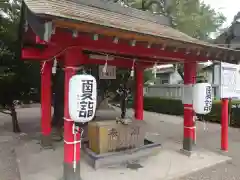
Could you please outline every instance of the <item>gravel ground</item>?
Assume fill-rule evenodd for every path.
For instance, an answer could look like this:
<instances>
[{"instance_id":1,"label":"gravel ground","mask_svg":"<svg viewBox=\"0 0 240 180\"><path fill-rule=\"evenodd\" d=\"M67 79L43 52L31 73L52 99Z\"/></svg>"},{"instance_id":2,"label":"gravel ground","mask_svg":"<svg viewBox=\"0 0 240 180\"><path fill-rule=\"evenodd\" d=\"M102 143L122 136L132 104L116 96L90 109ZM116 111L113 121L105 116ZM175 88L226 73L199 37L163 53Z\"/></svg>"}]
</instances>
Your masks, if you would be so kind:
<instances>
[{"instance_id":1,"label":"gravel ground","mask_svg":"<svg viewBox=\"0 0 240 180\"><path fill-rule=\"evenodd\" d=\"M240 178L240 176L239 167L236 166L231 163L233 162L229 162L229 163L220 164L210 168L202 170L197 172L178 179L179 180L239 180Z\"/></svg>"},{"instance_id":2,"label":"gravel ground","mask_svg":"<svg viewBox=\"0 0 240 180\"><path fill-rule=\"evenodd\" d=\"M174 179L175 180L240 180L240 129L234 128L229 128L229 151L226 153L221 152L220 147L221 129L220 124L216 124L210 123L205 124L202 122L197 122L197 147L204 148L218 153L222 153L232 158L230 161L208 168L201 170L180 178ZM148 123L149 127L148 131L158 133L159 135L155 137L155 141L162 142L170 140L180 142L182 142L183 130L182 122L181 118L174 116L163 115L152 113L146 112L144 115L144 120ZM131 110L129 110L129 114L133 114Z\"/></svg>"},{"instance_id":3,"label":"gravel ground","mask_svg":"<svg viewBox=\"0 0 240 180\"><path fill-rule=\"evenodd\" d=\"M40 114L39 108L27 109L29 108L23 109L17 109L18 113L19 123L21 130L26 133L22 133L16 134L12 132L12 128L11 117L8 115L0 114L0 180L21 180L20 177L20 173L18 167L17 159L14 147L20 145L20 144L35 138L36 134L36 128L39 129L39 123L35 123L40 121L39 120ZM35 120L34 118L35 115Z\"/></svg>"},{"instance_id":4,"label":"gravel ground","mask_svg":"<svg viewBox=\"0 0 240 180\"><path fill-rule=\"evenodd\" d=\"M16 158L16 156L13 146L14 148L14 140L10 137L12 136L0 136L0 179L3 180L20 180L20 175Z\"/></svg>"},{"instance_id":5,"label":"gravel ground","mask_svg":"<svg viewBox=\"0 0 240 180\"><path fill-rule=\"evenodd\" d=\"M40 113L40 109L35 107L30 109L26 108L22 109L18 109L19 120L22 131L28 134L27 136L23 134L21 135L16 135L11 132L11 117L0 114L0 180L20 180L16 157L14 150L14 146L27 140L35 138L38 139L40 135L35 132L39 131ZM222 164L193 173L174 180L240 180L240 129L229 128L229 152L224 154L233 158L230 161ZM182 120L180 117L156 114L147 112L144 118L148 125L148 132L152 132L156 141L163 143L169 140L174 141L181 142L183 133ZM202 122L197 122L197 147L201 147L215 152L222 153L219 149L220 145L220 124L207 124L205 129ZM131 115L132 111L129 111L129 115Z\"/></svg>"},{"instance_id":6,"label":"gravel ground","mask_svg":"<svg viewBox=\"0 0 240 180\"><path fill-rule=\"evenodd\" d=\"M225 155L229 156L233 159L225 163L217 165L213 167L205 169L202 170L188 175L178 179L181 180L240 180L240 136L239 138L240 133L238 129L236 129L230 128L229 139L229 150ZM210 139L207 133L205 136L203 133L199 140L198 139L199 143L198 144L207 149L209 149L213 151L220 152L220 151L217 147L219 146L220 138L220 131L217 132L212 134Z\"/></svg>"}]
</instances>

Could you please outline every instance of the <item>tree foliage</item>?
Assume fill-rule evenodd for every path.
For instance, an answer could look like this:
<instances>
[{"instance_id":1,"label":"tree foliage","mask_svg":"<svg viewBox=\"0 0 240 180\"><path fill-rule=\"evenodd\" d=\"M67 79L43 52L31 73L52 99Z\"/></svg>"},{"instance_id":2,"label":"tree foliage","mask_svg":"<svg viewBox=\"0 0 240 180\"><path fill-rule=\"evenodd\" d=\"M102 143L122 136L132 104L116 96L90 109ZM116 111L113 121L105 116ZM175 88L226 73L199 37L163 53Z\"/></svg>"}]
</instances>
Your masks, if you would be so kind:
<instances>
[{"instance_id":1,"label":"tree foliage","mask_svg":"<svg viewBox=\"0 0 240 180\"><path fill-rule=\"evenodd\" d=\"M146 83L146 82L154 80L155 77L154 76L152 69L147 69L146 71L145 69L144 76L144 83Z\"/></svg>"},{"instance_id":2,"label":"tree foliage","mask_svg":"<svg viewBox=\"0 0 240 180\"><path fill-rule=\"evenodd\" d=\"M222 13L215 10L209 5L205 4L204 2L200 2L200 0L116 0L114 1L127 6L139 9L145 11L150 11L155 14L163 15L167 16L171 18L171 23L172 27L177 29L182 32L192 37L203 40L207 41L211 40L210 34L214 32L218 32L222 30L221 27L224 22L225 22L226 18ZM178 68L179 73L183 78L183 65L179 63Z\"/></svg>"},{"instance_id":3,"label":"tree foliage","mask_svg":"<svg viewBox=\"0 0 240 180\"><path fill-rule=\"evenodd\" d=\"M202 2L200 4L199 0L195 0L185 1L178 0L177 5L172 7L170 12L173 14L173 23L175 28L189 35L198 39L205 40L209 40L210 38L210 33L219 31L226 18L222 13L216 11L208 5L207 5Z\"/></svg>"},{"instance_id":4,"label":"tree foliage","mask_svg":"<svg viewBox=\"0 0 240 180\"><path fill-rule=\"evenodd\" d=\"M204 40L208 40L211 32L215 32L220 30L222 25L227 18L220 12L218 12L211 7L211 6L197 0L120 0L115 2L121 3L125 5L145 11L150 11L155 14L164 15L170 17L172 22L172 27L177 29L189 35L189 36Z\"/></svg>"},{"instance_id":5,"label":"tree foliage","mask_svg":"<svg viewBox=\"0 0 240 180\"><path fill-rule=\"evenodd\" d=\"M29 75L33 68L34 65L28 62L24 62L20 60L20 44L17 30L19 26L20 8L20 1L16 0L10 2L6 0L0 2L0 10L1 14L0 18L1 22L0 29L0 82L0 105L3 110L1 112L8 114L12 116L13 124L13 129L15 133L20 131L17 121L17 114L15 109L16 101L22 101L28 98L35 81L36 83L36 79L32 79L33 77Z\"/></svg>"}]
</instances>

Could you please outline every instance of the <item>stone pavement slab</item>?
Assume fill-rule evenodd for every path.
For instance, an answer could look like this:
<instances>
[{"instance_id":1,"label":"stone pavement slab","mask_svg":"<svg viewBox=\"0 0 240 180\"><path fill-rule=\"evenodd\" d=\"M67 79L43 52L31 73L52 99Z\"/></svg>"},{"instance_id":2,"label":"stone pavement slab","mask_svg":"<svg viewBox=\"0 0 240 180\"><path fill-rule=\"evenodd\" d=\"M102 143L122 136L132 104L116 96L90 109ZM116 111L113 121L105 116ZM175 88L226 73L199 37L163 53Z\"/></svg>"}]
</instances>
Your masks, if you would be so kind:
<instances>
[{"instance_id":1,"label":"stone pavement slab","mask_svg":"<svg viewBox=\"0 0 240 180\"><path fill-rule=\"evenodd\" d=\"M212 166L230 159L229 157L218 154L202 149L198 151L197 155L190 158L180 153L179 150L181 148L181 144L176 143L172 142L167 142L169 143L164 144L162 149L157 154L141 160L137 162L142 168L135 170L130 169L125 166L127 165L122 165L114 167L95 170L86 163L84 159L84 153L81 163L81 175L83 180L91 180L98 176L98 180L112 180L114 176L114 180L145 180L146 178L149 180L165 180L175 178L192 172L201 169ZM36 147L40 146L33 141L31 143L30 141L24 145L16 147L16 151L21 177L22 180L36 180L40 179L49 180L57 180L61 179L62 175L63 149L61 144L57 146L55 151L51 150L41 150Z\"/></svg>"}]
</instances>

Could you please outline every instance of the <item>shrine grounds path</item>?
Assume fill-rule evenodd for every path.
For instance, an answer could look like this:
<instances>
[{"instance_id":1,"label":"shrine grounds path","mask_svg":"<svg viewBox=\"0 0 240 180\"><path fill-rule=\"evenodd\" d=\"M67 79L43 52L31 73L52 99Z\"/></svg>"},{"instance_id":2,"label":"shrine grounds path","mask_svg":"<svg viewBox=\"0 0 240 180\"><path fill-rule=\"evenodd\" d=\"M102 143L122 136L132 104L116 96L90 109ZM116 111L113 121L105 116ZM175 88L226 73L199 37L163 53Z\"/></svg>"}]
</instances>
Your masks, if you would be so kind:
<instances>
[{"instance_id":1,"label":"shrine grounds path","mask_svg":"<svg viewBox=\"0 0 240 180\"><path fill-rule=\"evenodd\" d=\"M19 173L17 159L14 147L24 144L27 141L34 141L38 142L40 135L40 107L35 107L18 109L19 122L23 133L19 134L15 134L11 132L11 118L6 115L0 114L0 180L20 180L20 175ZM186 176L178 178L174 180L240 180L240 129L229 128L229 152L225 154L233 158L230 161L190 174ZM179 117L159 114L155 113L145 112L144 119L147 123L148 136L153 140L162 143L171 141L172 142L182 142L183 128L183 119ZM197 122L197 147L201 147L221 154L220 147L220 131L221 129L219 124L207 124L205 129L203 122ZM103 113L116 114L116 112L108 110L102 110L97 113L99 117ZM127 112L130 116L132 113L132 109ZM115 110L119 113L119 108Z\"/></svg>"}]
</instances>

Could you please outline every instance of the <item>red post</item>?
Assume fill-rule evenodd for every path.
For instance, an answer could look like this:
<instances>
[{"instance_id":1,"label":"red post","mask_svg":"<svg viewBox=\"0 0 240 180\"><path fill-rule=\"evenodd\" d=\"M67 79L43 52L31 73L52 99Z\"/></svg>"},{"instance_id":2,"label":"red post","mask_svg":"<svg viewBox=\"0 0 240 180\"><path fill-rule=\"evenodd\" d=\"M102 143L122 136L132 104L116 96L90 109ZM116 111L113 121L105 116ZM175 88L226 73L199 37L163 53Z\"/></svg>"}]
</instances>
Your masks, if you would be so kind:
<instances>
[{"instance_id":1,"label":"red post","mask_svg":"<svg viewBox=\"0 0 240 180\"><path fill-rule=\"evenodd\" d=\"M195 123L193 117L194 119L194 114L192 102L192 95L191 90L192 92L192 86L195 82L196 72L196 62L190 62L192 63L186 62L184 65L184 83L185 87L184 92L184 133L183 147L183 150L190 151L192 151L192 146L194 142L195 138Z\"/></svg>"},{"instance_id":2,"label":"red post","mask_svg":"<svg viewBox=\"0 0 240 180\"><path fill-rule=\"evenodd\" d=\"M134 101L135 107L135 119L138 120L143 120L143 87L144 89L143 84L144 82L143 77L144 79L143 74L144 69L139 66L138 66L136 67L135 68L135 72L136 84L135 97L134 99L135 103Z\"/></svg>"},{"instance_id":3,"label":"red post","mask_svg":"<svg viewBox=\"0 0 240 180\"><path fill-rule=\"evenodd\" d=\"M69 81L72 76L75 75L76 71L76 65L79 58L80 51L72 49L73 50L68 50L65 55L65 72L64 91L65 89L64 96L64 148L64 180L70 180L72 179L76 180L80 180L80 147L81 143L80 142L76 143L76 147L74 151L74 138L73 129L74 123L71 119L69 113ZM76 141L80 141L80 134L79 131L76 135Z\"/></svg>"},{"instance_id":4,"label":"red post","mask_svg":"<svg viewBox=\"0 0 240 180\"><path fill-rule=\"evenodd\" d=\"M196 134L196 114L194 110L193 112L193 120L195 129L194 127L193 130L193 144L196 145L196 137L197 139ZM197 83L196 82L196 71L195 69L194 77L192 79L193 84ZM196 66L195 66L196 68L198 67Z\"/></svg>"},{"instance_id":5,"label":"red post","mask_svg":"<svg viewBox=\"0 0 240 180\"><path fill-rule=\"evenodd\" d=\"M41 141L41 145L45 148L51 147L52 144L51 139L51 103L52 99L51 84L52 66L52 62L48 61L49 62L45 61L47 62L43 62L41 68L41 130L42 134Z\"/></svg>"},{"instance_id":6,"label":"red post","mask_svg":"<svg viewBox=\"0 0 240 180\"><path fill-rule=\"evenodd\" d=\"M222 106L221 123L221 149L224 151L228 151L228 100L227 98L223 98L222 101Z\"/></svg>"}]
</instances>

